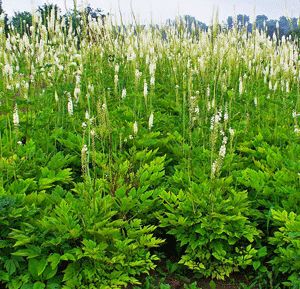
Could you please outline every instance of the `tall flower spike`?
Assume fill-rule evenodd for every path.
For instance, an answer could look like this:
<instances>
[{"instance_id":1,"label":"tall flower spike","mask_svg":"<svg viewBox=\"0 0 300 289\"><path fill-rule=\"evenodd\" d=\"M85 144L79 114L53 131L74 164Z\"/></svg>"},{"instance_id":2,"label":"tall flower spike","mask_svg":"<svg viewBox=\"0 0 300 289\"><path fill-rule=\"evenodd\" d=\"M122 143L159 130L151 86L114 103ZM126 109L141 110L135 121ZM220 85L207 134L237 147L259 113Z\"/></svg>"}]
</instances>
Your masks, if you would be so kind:
<instances>
[{"instance_id":1,"label":"tall flower spike","mask_svg":"<svg viewBox=\"0 0 300 289\"><path fill-rule=\"evenodd\" d=\"M87 162L87 158L88 148L86 144L84 144L81 151L81 159L82 173L84 176L87 172L88 166Z\"/></svg>"},{"instance_id":2,"label":"tall flower spike","mask_svg":"<svg viewBox=\"0 0 300 289\"><path fill-rule=\"evenodd\" d=\"M145 99L147 98L148 92L148 86L146 80L144 80L144 91L143 91Z\"/></svg>"},{"instance_id":3,"label":"tall flower spike","mask_svg":"<svg viewBox=\"0 0 300 289\"><path fill-rule=\"evenodd\" d=\"M137 135L138 131L138 124L136 120L133 125L133 134L136 135Z\"/></svg>"},{"instance_id":4,"label":"tall flower spike","mask_svg":"<svg viewBox=\"0 0 300 289\"><path fill-rule=\"evenodd\" d=\"M80 88L78 85L76 88L75 86L74 93L74 97L77 103L79 100L80 92L81 92Z\"/></svg>"},{"instance_id":5,"label":"tall flower spike","mask_svg":"<svg viewBox=\"0 0 300 289\"><path fill-rule=\"evenodd\" d=\"M17 104L15 104L13 116L13 123L15 127L18 127L19 125L19 117Z\"/></svg>"},{"instance_id":6,"label":"tall flower spike","mask_svg":"<svg viewBox=\"0 0 300 289\"><path fill-rule=\"evenodd\" d=\"M154 114L152 111L149 117L148 126L149 130L151 130L153 126L154 118Z\"/></svg>"},{"instance_id":7,"label":"tall flower spike","mask_svg":"<svg viewBox=\"0 0 300 289\"><path fill-rule=\"evenodd\" d=\"M71 98L69 95L68 100L68 102L67 107L68 113L71 117L73 114L73 103Z\"/></svg>"},{"instance_id":8,"label":"tall flower spike","mask_svg":"<svg viewBox=\"0 0 300 289\"><path fill-rule=\"evenodd\" d=\"M239 82L239 94L242 95L243 91L243 82L242 77L240 77Z\"/></svg>"},{"instance_id":9,"label":"tall flower spike","mask_svg":"<svg viewBox=\"0 0 300 289\"><path fill-rule=\"evenodd\" d=\"M126 88L123 88L121 96L121 99L125 99L126 97Z\"/></svg>"},{"instance_id":10,"label":"tall flower spike","mask_svg":"<svg viewBox=\"0 0 300 289\"><path fill-rule=\"evenodd\" d=\"M55 96L54 94L55 100L57 103L59 100L58 95L56 90L55 92Z\"/></svg>"}]
</instances>

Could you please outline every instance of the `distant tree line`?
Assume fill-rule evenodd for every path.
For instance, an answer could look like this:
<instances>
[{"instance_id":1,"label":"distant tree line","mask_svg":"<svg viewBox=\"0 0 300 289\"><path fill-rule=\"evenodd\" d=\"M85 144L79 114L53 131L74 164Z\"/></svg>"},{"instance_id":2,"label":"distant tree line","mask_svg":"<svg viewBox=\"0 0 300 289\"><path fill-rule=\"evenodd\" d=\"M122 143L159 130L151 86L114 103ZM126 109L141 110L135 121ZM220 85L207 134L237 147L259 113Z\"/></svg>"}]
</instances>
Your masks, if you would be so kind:
<instances>
[{"instance_id":1,"label":"distant tree line","mask_svg":"<svg viewBox=\"0 0 300 289\"><path fill-rule=\"evenodd\" d=\"M235 17L229 16L226 21L221 24L219 24L220 30L223 29L232 30L235 26L238 29L246 29L250 34L254 28L264 32L271 38L275 36L280 38L283 36L296 36L300 37L300 19L294 18L288 18L282 15L278 20L270 19L265 15L257 15L254 23L250 23L250 16L240 14ZM194 16L186 15L174 20L167 19L167 25L176 26L183 22L190 31L194 27L204 31L207 31L209 27L208 25L198 20Z\"/></svg>"},{"instance_id":2,"label":"distant tree line","mask_svg":"<svg viewBox=\"0 0 300 289\"><path fill-rule=\"evenodd\" d=\"M247 15L238 14L235 20L232 16L228 16L226 25L228 29L232 29L235 21L236 26L240 28L245 28L248 32L252 32L254 28L265 31L269 37L275 36L281 38L282 36L299 35L300 29L300 24L299 19L295 18L288 18L282 15L278 20L270 19L265 15L257 15L254 23L252 24L250 21L250 17Z\"/></svg>"},{"instance_id":3,"label":"distant tree line","mask_svg":"<svg viewBox=\"0 0 300 289\"><path fill-rule=\"evenodd\" d=\"M101 9L95 9L89 6L88 6L81 10L77 10L76 8L69 10L64 14L62 15L59 7L55 4L44 4L38 7L36 13L40 14L42 19L42 23L47 27L48 23L47 19L51 16L56 20L60 17L60 20L64 20L67 28L72 24L72 26L75 30L82 25L81 20L90 18L95 19L99 18L103 20L106 16ZM0 15L4 13L5 29L6 34L11 28L22 34L25 33L29 33L29 27L32 26L32 13L28 12L29 11L15 12L11 18L8 18L7 14L3 11L2 4L2 0L0 0Z\"/></svg>"},{"instance_id":4,"label":"distant tree line","mask_svg":"<svg viewBox=\"0 0 300 289\"><path fill-rule=\"evenodd\" d=\"M235 17L229 16L226 21L219 25L221 29L233 29L233 27L237 27L239 29L246 29L250 34L254 28L264 31L268 36L272 37L275 35L280 38L283 36L295 36L300 37L300 21L296 18L288 18L282 15L278 20L270 19L265 15L257 15L254 23L250 23L250 16L240 14ZM67 11L64 15L60 14L60 9L57 5L51 4L45 4L38 7L37 11L42 17L43 24L47 26L47 18L52 13L55 18L59 17L65 19L67 28L71 24L74 29L80 26L82 17L97 19L99 18L104 19L106 16L101 9L94 9L89 6L80 11L75 7L71 10ZM30 32L28 30L32 23L32 14L26 11L20 12L16 12L10 19L4 12L2 6L2 0L0 0L0 14L4 13L5 28L6 34L11 27L20 33ZM208 30L209 26L205 23L198 20L194 17L189 15L180 17L180 22L185 24L190 31L194 27L204 31ZM178 20L167 20L167 25L172 26L178 25Z\"/></svg>"}]
</instances>

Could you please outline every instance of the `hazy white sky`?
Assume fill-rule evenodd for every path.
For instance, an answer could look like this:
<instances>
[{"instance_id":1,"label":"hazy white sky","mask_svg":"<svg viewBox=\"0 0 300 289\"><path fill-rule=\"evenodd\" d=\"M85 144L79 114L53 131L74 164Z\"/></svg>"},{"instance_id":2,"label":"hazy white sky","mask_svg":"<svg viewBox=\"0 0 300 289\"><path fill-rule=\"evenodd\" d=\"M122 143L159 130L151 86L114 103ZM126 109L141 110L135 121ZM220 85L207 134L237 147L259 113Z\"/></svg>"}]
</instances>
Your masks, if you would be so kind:
<instances>
[{"instance_id":1,"label":"hazy white sky","mask_svg":"<svg viewBox=\"0 0 300 289\"><path fill-rule=\"evenodd\" d=\"M95 8L102 8L105 12L109 12L113 14L119 14L119 6L125 19L129 19L131 14L131 8L141 21L150 21L151 19L155 22L164 23L166 19L173 18L178 15L191 15L204 22L209 23L212 17L214 11L218 10L220 20L226 19L228 15L241 14L246 14L250 16L261 14L265 14L270 18L277 18L282 15L296 17L300 17L300 0L86 0L77 0L78 4L88 3ZM57 4L64 10L65 6L69 8L73 7L73 0L3 0L3 8L10 16L16 11L30 11L35 7L44 3L53 3Z\"/></svg>"}]
</instances>

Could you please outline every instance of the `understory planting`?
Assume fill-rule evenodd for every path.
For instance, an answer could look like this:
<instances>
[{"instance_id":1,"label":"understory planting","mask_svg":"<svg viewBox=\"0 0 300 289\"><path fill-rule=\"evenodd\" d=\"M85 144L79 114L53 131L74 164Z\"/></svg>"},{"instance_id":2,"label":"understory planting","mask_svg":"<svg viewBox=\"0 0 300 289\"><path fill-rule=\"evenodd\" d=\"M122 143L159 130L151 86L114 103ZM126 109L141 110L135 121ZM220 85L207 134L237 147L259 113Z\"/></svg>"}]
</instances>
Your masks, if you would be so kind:
<instances>
[{"instance_id":1,"label":"understory planting","mask_svg":"<svg viewBox=\"0 0 300 289\"><path fill-rule=\"evenodd\" d=\"M32 24L19 33L12 28L5 34L3 17L0 25L0 287L12 289L131 288L173 288L168 282L170 275L181 283L180 288L200 288L199 281L209 279L212 287L219 281L241 276L240 288L300 288L300 65L299 40L290 38L268 37L264 30L254 29L252 34L237 25L231 30L224 29L216 22L206 31L185 26L182 20L173 25L124 25L109 18L93 19L78 15L76 24L52 12L47 18L34 14Z\"/></svg>"}]
</instances>

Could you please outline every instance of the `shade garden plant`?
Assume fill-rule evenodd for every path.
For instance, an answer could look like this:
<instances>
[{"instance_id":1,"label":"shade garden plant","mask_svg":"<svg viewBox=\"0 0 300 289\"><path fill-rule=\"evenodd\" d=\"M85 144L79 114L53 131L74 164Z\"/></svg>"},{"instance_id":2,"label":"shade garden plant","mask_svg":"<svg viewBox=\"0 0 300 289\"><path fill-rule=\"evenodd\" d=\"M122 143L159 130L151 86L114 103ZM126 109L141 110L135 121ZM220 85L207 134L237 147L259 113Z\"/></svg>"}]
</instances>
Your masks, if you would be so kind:
<instances>
[{"instance_id":1,"label":"shade garden plant","mask_svg":"<svg viewBox=\"0 0 300 289\"><path fill-rule=\"evenodd\" d=\"M300 99L299 95L300 73L299 43L297 39L268 37L265 31L254 30L251 34L237 25L231 30L224 29L216 22L206 31L187 26L179 19L175 25L153 26L120 24L109 18L93 19L82 16L78 26L51 11L46 19L34 14L29 31L20 34L12 28L5 35L3 18L1 18L0 55L1 76L0 81L0 281L3 288L15 289L96 288L172 288L167 275L176 276L184 288L200 288L200 281L209 278L212 289L219 280L228 280L237 274L245 277L239 288L300 288L300 160Z\"/></svg>"}]
</instances>

